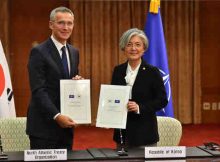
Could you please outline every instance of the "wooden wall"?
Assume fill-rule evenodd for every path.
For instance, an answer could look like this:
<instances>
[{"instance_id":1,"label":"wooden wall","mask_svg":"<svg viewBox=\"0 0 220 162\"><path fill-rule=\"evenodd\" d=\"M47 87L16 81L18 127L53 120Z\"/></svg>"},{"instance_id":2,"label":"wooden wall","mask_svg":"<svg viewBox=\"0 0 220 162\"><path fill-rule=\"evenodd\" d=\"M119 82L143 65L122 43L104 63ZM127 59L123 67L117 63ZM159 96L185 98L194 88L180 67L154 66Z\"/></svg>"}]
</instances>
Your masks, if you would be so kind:
<instances>
[{"instance_id":1,"label":"wooden wall","mask_svg":"<svg viewBox=\"0 0 220 162\"><path fill-rule=\"evenodd\" d=\"M200 32L201 30L200 37L201 65L201 71L202 91L202 115L203 123L220 123L220 65L220 27L220 1L203 1L200 5Z\"/></svg>"},{"instance_id":2,"label":"wooden wall","mask_svg":"<svg viewBox=\"0 0 220 162\"><path fill-rule=\"evenodd\" d=\"M123 24L131 27L134 26L142 28L145 22L145 15L147 7L146 1L123 1L119 2L115 1L108 1L97 4L101 1L84 1L83 6L80 0L73 1L61 0L39 0L35 1L25 0L0 0L0 36L3 40L4 46L11 70L12 81L15 97L15 101L17 116L26 116L26 113L29 101L30 94L27 70L27 63L30 49L35 44L44 40L50 35L50 31L48 27L49 13L53 8L61 5L71 7L75 6L74 10L76 14L83 15L85 10L90 10L92 15L86 15L87 19L81 19L77 17L77 23L81 24L84 28L75 27L71 41L80 49L82 54L80 60L81 73L87 78L93 78L92 82L101 81L106 84L110 82L111 69L107 71L108 76L102 74L105 68L112 69L114 65L124 60L123 55L113 56L108 56L107 60L112 62L111 67L104 66L109 64L89 61L99 57L103 57L106 55L99 55L99 51L95 48L97 44L103 46L103 54L106 50L120 53L118 49L118 38L124 30ZM220 48L218 44L220 41L220 32L218 31L220 27L220 20L217 15L220 15L220 1L199 1L200 13L200 32L201 70L202 108L202 123L220 123L220 70L218 66L220 58L219 52ZM99 37L105 35L105 32L97 26L88 26L95 18L111 24L112 32L112 38L106 38L107 42L99 42ZM101 31L102 35L97 35L97 39L92 43L90 38ZM91 37L82 36L80 30L86 30ZM95 115L97 108L93 108L93 120L95 120ZM99 91L97 84L94 90L97 96ZM108 46L109 41L113 42L114 46ZM117 30L113 30L115 25L119 26ZM166 37L172 31L167 30ZM169 8L169 2L167 2L165 7ZM96 9L103 12L97 14ZM77 35L79 39L75 39L73 35ZM86 44L86 48L82 48L82 44ZM174 98L174 102L180 99ZM94 55L87 55L92 52ZM132 12L132 16L127 14ZM127 21L128 17L132 21ZM182 86L174 83L173 85ZM91 67L92 73L89 72ZM167 19L166 15L162 15ZM176 47L172 46L171 49ZM175 37L173 41L175 42ZM178 89L178 87L173 88Z\"/></svg>"},{"instance_id":3,"label":"wooden wall","mask_svg":"<svg viewBox=\"0 0 220 162\"><path fill-rule=\"evenodd\" d=\"M0 39L4 48L4 52L7 54L9 53L9 25L9 10L8 1L6 0L0 0ZM10 65L10 60L9 56L10 55L6 55L6 57Z\"/></svg>"},{"instance_id":4,"label":"wooden wall","mask_svg":"<svg viewBox=\"0 0 220 162\"><path fill-rule=\"evenodd\" d=\"M41 0L37 1L21 0L11 0L9 4L10 8L10 39L11 43L10 52L12 73L13 87L14 91L17 116L26 116L26 114L30 96L29 81L28 82L27 66L29 51L34 44L41 42L50 36L50 31L48 27L49 14L52 9L61 5L69 7L74 11L76 17L75 20L75 25L71 43L80 50L80 73L84 78L91 79L93 86L91 87L92 95L92 119L95 121L96 116L100 83L109 84L111 79L111 74L114 66L125 60L122 54L118 54L119 52L118 44L119 36L126 30L131 27L139 27L143 28L145 21L145 13L147 6L145 1L134 2L128 1L116 2L118 1L108 1L104 2L98 1L72 1L54 0ZM105 31L103 27L107 24L112 28L108 31ZM100 41L100 37L105 38L105 41ZM100 57L102 57L104 62L100 62ZM85 10L90 11L85 15ZM134 15L130 15L131 9ZM86 31L87 36L82 35ZM101 51L96 47L102 47ZM136 12L136 5L139 12ZM132 16L133 22L130 21ZM83 44L85 48L81 48Z\"/></svg>"},{"instance_id":5,"label":"wooden wall","mask_svg":"<svg viewBox=\"0 0 220 162\"><path fill-rule=\"evenodd\" d=\"M97 113L99 97L100 87L101 84L110 84L112 75L113 67L125 61L125 58L122 52L119 48L119 39L123 32L129 29L134 27L138 28L143 29L146 17L147 5L147 1L134 1L136 2L128 1L71 1L70 6L71 9L74 10L75 16L75 25L71 42L80 50L80 74L86 78L91 79L91 94L92 114L92 118L95 122Z\"/></svg>"},{"instance_id":6,"label":"wooden wall","mask_svg":"<svg viewBox=\"0 0 220 162\"><path fill-rule=\"evenodd\" d=\"M68 6L68 1L62 0L39 0L35 1L25 0L10 0L9 3L10 18L9 20L10 48L11 72L13 88L14 92L15 99L15 103L17 116L26 116L28 104L29 104L30 92L28 76L27 70L27 66L29 55L30 50L32 46L43 41L48 38L52 34L48 26L49 24L49 15L51 10L56 7L61 5L64 6Z\"/></svg>"}]
</instances>

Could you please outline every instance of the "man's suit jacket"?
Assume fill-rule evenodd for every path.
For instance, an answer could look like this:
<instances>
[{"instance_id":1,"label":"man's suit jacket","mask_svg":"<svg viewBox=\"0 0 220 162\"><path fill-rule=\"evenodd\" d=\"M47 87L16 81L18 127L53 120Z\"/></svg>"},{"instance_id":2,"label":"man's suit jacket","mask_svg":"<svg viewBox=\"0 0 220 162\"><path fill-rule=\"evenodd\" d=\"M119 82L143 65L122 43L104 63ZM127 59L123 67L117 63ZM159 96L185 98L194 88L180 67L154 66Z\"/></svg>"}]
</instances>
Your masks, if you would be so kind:
<instances>
[{"instance_id":1,"label":"man's suit jacket","mask_svg":"<svg viewBox=\"0 0 220 162\"><path fill-rule=\"evenodd\" d=\"M64 69L62 64L60 55L58 51L50 37L49 39L37 46L32 49L30 55L28 66L30 86L31 90L31 99L28 110L27 117L27 124L26 133L29 135L46 139L52 139L57 140L61 138L67 140L72 141L73 135L73 129L63 129L57 124L53 118L56 114L60 112L60 79L69 79L78 74L79 54L78 50L77 50L67 43L67 48L69 53L70 63L70 78L65 78Z\"/></svg>"},{"instance_id":2,"label":"man's suit jacket","mask_svg":"<svg viewBox=\"0 0 220 162\"><path fill-rule=\"evenodd\" d=\"M157 125L156 112L161 109L167 105L167 97L163 81L159 71L156 67L151 66L142 60L136 79L133 85L132 92L132 100L136 102L139 106L140 114L133 112L128 112L126 130L127 131L123 130L123 136L130 146L136 146L147 145L155 143L159 141L158 129ZM122 64L115 67L112 78L112 85L126 85L125 79L128 62ZM114 134L114 140L118 143L120 143L120 134L118 129L115 129Z\"/></svg>"}]
</instances>

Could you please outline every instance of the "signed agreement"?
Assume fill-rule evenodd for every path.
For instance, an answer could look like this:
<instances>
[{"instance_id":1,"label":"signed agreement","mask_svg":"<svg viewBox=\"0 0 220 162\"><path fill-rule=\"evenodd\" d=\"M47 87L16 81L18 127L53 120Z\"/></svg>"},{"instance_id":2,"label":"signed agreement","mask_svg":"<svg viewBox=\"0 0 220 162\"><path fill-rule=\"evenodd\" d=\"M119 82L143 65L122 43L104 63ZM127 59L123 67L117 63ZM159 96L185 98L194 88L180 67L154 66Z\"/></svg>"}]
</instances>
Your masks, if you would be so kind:
<instances>
[{"instance_id":1,"label":"signed agreement","mask_svg":"<svg viewBox=\"0 0 220 162\"><path fill-rule=\"evenodd\" d=\"M86 124L91 123L91 111L90 92L90 80L61 80L60 83L61 103L61 114L66 115L70 117L78 124Z\"/></svg>"},{"instance_id":2,"label":"signed agreement","mask_svg":"<svg viewBox=\"0 0 220 162\"><path fill-rule=\"evenodd\" d=\"M129 86L109 85L101 85L100 95L99 100L98 110L96 126L99 127L114 128L118 128L125 129L126 125L127 115L127 104L129 100L129 96L131 87Z\"/></svg>"}]
</instances>

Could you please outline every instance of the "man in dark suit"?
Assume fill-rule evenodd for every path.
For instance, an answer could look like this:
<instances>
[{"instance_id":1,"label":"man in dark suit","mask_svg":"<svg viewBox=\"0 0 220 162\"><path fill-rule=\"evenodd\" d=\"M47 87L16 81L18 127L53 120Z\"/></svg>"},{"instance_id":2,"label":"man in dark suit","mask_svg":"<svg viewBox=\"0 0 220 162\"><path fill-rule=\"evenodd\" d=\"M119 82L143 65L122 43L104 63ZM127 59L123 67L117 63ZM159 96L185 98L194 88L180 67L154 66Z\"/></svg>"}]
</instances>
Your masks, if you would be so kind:
<instances>
[{"instance_id":1,"label":"man in dark suit","mask_svg":"<svg viewBox=\"0 0 220 162\"><path fill-rule=\"evenodd\" d=\"M130 96L131 100L127 104L128 113L127 120L126 129L121 130L119 129L115 129L114 134L114 140L117 144L117 149L121 149L121 137L123 137L123 144L125 144L125 148L141 147L142 148L149 146L156 146L159 139L157 123L156 112L161 109L167 105L167 98L165 89L163 81L158 68L152 66L146 63L142 58L144 52L148 47L148 40L144 32L138 29L134 28L135 29L130 29L123 34L120 40L120 48L124 53L127 59L128 60L124 63L115 67L112 78L112 85L127 85L133 87Z\"/></svg>"},{"instance_id":2,"label":"man in dark suit","mask_svg":"<svg viewBox=\"0 0 220 162\"><path fill-rule=\"evenodd\" d=\"M49 39L33 48L31 51L28 65L29 77L31 92L31 98L27 115L27 123L26 132L29 136L31 149L53 149L66 148L70 150L72 149L74 126L77 124L70 117L60 114L60 79L82 79L78 75L79 53L74 47L67 43L67 39L71 36L74 24L74 15L72 11L65 7L58 7L51 11L50 17L49 26L52 31L52 35Z\"/></svg>"}]
</instances>

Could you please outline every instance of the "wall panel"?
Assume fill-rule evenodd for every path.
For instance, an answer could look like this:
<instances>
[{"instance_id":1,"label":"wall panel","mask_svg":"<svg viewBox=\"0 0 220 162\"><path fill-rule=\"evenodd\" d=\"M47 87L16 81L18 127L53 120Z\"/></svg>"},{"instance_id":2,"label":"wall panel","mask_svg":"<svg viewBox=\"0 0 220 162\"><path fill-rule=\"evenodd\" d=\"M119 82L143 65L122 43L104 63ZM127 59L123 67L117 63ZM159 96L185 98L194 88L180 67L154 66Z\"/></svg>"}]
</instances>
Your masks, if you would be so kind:
<instances>
[{"instance_id":1,"label":"wall panel","mask_svg":"<svg viewBox=\"0 0 220 162\"><path fill-rule=\"evenodd\" d=\"M75 16L75 27L70 42L80 50L80 73L84 78L91 79L92 107L92 118L94 123L96 116L100 86L100 84L108 84L111 80L111 74L114 66L125 61L124 57L118 46L119 39L122 33L128 29L134 27L143 29L146 19L146 15L149 1L120 1L64 0L40 0L36 1L22 0L1 0L0 3L1 22L0 31L9 64L11 68L12 82L14 90L17 116L26 116L27 107L29 102L30 94L28 77L27 72L27 63L31 47L36 43L43 41L50 35L50 31L48 27L49 14L52 8L62 5L67 6L74 10ZM218 65L220 47L218 44L220 38L218 30L220 26L219 20L216 16L220 14L220 2L216 1L162 1L161 6L161 12L167 46L174 106L175 116L184 123L216 122L220 123L219 118L220 100L220 71ZM216 110L207 110L202 112L202 119L200 114L202 110L200 100L201 96L203 107L208 105ZM200 84L200 67L201 69L201 81L202 86ZM202 95L199 93L202 87Z\"/></svg>"}]
</instances>

